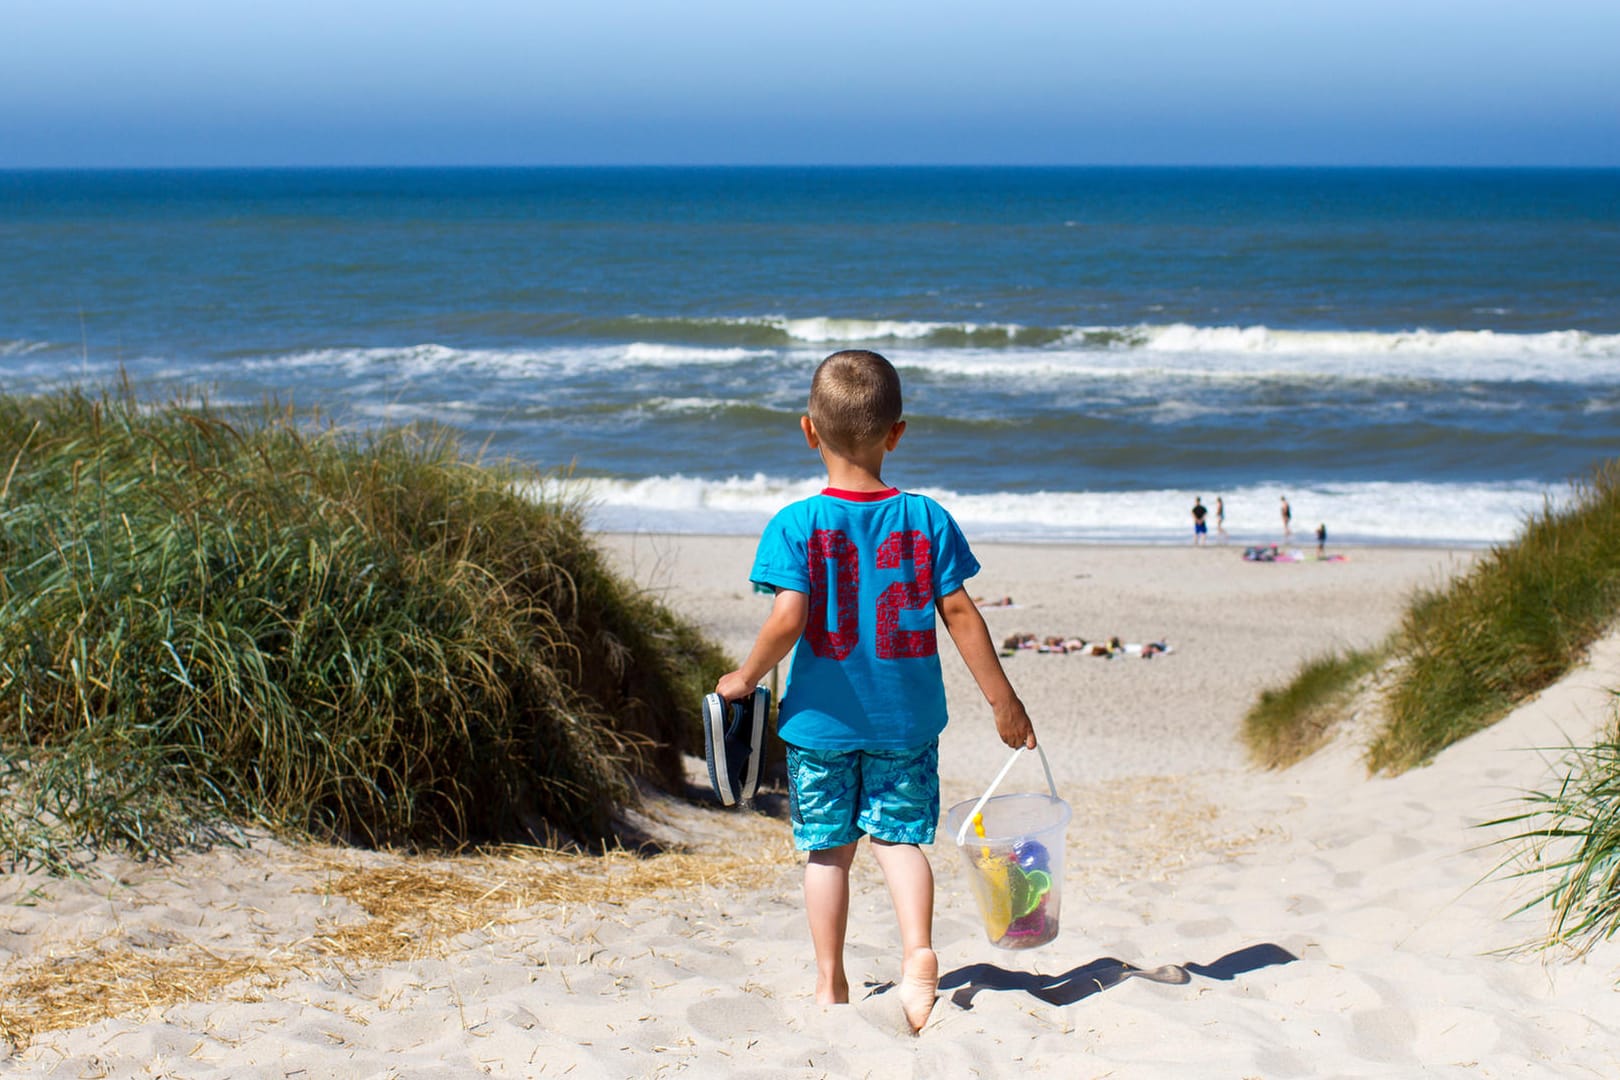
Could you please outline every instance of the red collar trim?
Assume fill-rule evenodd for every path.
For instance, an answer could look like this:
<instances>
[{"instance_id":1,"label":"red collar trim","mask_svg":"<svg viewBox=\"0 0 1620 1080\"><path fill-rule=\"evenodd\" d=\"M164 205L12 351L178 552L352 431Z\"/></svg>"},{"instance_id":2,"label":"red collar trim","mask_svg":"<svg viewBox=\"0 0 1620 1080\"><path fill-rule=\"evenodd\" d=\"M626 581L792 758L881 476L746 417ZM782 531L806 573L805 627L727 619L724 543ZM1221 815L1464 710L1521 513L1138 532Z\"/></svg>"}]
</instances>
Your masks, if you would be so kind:
<instances>
[{"instance_id":1,"label":"red collar trim","mask_svg":"<svg viewBox=\"0 0 1620 1080\"><path fill-rule=\"evenodd\" d=\"M853 491L829 487L822 490L821 494L832 497L854 502L875 502L894 497L900 494L899 489L891 487L886 489L875 491Z\"/></svg>"}]
</instances>

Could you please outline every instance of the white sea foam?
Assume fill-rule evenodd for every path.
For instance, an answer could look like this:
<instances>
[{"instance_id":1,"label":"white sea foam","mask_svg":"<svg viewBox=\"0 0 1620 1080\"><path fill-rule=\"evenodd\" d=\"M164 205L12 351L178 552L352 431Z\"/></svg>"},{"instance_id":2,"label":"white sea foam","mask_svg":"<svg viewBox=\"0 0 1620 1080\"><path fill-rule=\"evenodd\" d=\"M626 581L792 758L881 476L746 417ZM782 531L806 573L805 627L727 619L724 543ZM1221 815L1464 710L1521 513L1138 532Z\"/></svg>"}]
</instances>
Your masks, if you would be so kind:
<instances>
[{"instance_id":1,"label":"white sea foam","mask_svg":"<svg viewBox=\"0 0 1620 1080\"><path fill-rule=\"evenodd\" d=\"M1096 328L1073 330L1060 345L1012 349L933 349L892 355L897 365L957 377L1196 379L1216 381L1294 380L1383 380L1620 383L1620 335L1594 335L1571 331L1529 335L1498 334L1491 331L1395 334L1274 331L1264 327L1228 328L1165 326L1122 329Z\"/></svg>"},{"instance_id":2,"label":"white sea foam","mask_svg":"<svg viewBox=\"0 0 1620 1080\"><path fill-rule=\"evenodd\" d=\"M1266 371L1335 374L1345 371L1345 360L1367 367L1366 375L1512 380L1525 379L1563 382L1614 379L1620 357L1620 335L1557 330L1543 334L1499 334L1493 330L1411 330L1389 334L1343 330L1274 330L1269 327L1196 327L1184 324L1135 326L1127 336L1129 351L1141 356L1194 357L1219 363L1221 371L1245 374ZM1098 331L1075 330L1068 342L1094 341Z\"/></svg>"},{"instance_id":3,"label":"white sea foam","mask_svg":"<svg viewBox=\"0 0 1620 1080\"><path fill-rule=\"evenodd\" d=\"M452 426L466 422L481 411L478 403L463 401L445 401L428 404L418 404L396 401L379 401L375 402L359 402L352 405L351 410L357 416L380 421L386 424L404 424L416 421L425 421Z\"/></svg>"},{"instance_id":4,"label":"white sea foam","mask_svg":"<svg viewBox=\"0 0 1620 1080\"><path fill-rule=\"evenodd\" d=\"M1437 331L1420 328L1386 332L1338 330L1288 330L1263 326L1199 326L1175 323L1116 326L1059 326L1051 329L1066 346L1115 352L1141 350L1162 354L1212 354L1224 356L1246 353L1292 356L1356 357L1383 354L1522 359L1557 358L1620 360L1620 334L1596 334L1573 329L1531 333L1513 333L1488 330ZM703 325L763 326L781 331L790 339L808 344L921 341L950 331L981 346L1004 336L1011 344L1022 334L1038 329L1020 324L876 319L812 316L765 315L695 321Z\"/></svg>"},{"instance_id":5,"label":"white sea foam","mask_svg":"<svg viewBox=\"0 0 1620 1080\"><path fill-rule=\"evenodd\" d=\"M640 403L636 409L649 413L668 414L686 414L709 415L737 404L735 401L708 397L690 397L672 398L661 397L649 399ZM763 403L755 402L757 406Z\"/></svg>"},{"instance_id":6,"label":"white sea foam","mask_svg":"<svg viewBox=\"0 0 1620 1080\"><path fill-rule=\"evenodd\" d=\"M1503 357L1528 360L1543 358L1620 359L1620 335L1592 334L1574 330L1516 334L1484 330L1434 331L1420 329L1398 332L1320 331L1279 330L1263 326L1237 327L1203 327L1173 324L1135 328L1132 336L1143 349L1164 353L1251 353L1351 357L1385 354L1495 359Z\"/></svg>"},{"instance_id":7,"label":"white sea foam","mask_svg":"<svg viewBox=\"0 0 1620 1080\"><path fill-rule=\"evenodd\" d=\"M825 317L797 318L780 317L761 321L779 328L794 340L809 343L848 343L920 340L945 331L956 331L977 336L1005 335L1010 342L1023 327L1013 324L990 324L858 319Z\"/></svg>"},{"instance_id":8,"label":"white sea foam","mask_svg":"<svg viewBox=\"0 0 1620 1080\"><path fill-rule=\"evenodd\" d=\"M1225 499L1227 529L1234 544L1279 541L1279 495L1289 496L1299 543L1310 541L1317 523L1326 523L1334 543L1406 543L1478 546L1510 540L1548 497L1562 503L1570 492L1534 484L1454 484L1373 482L1295 486L1258 484L1231 491L1162 490L1119 492L961 493L940 489L922 489L950 508L971 537L987 540L1180 543L1191 538L1190 506L1196 494L1212 507L1217 494ZM792 479L757 475L714 480L674 474L639 480L575 479L553 481L547 491L584 501L593 526L606 530L755 534L778 508L820 490L820 478Z\"/></svg>"},{"instance_id":9,"label":"white sea foam","mask_svg":"<svg viewBox=\"0 0 1620 1080\"><path fill-rule=\"evenodd\" d=\"M661 366L677 366L691 364L720 364L733 363L755 357L772 355L772 351L737 347L721 348L709 348L637 342L625 347L622 352L623 359L630 364Z\"/></svg>"},{"instance_id":10,"label":"white sea foam","mask_svg":"<svg viewBox=\"0 0 1620 1080\"><path fill-rule=\"evenodd\" d=\"M774 355L770 350L724 347L706 348L637 342L611 345L577 345L519 349L459 349L431 343L399 348L383 347L311 350L285 355L250 358L241 365L245 370L273 370L281 368L327 369L360 376L383 368L398 375L428 377L458 370L480 372L508 378L520 378L551 374L572 374L639 367L676 367L729 364L753 358Z\"/></svg>"},{"instance_id":11,"label":"white sea foam","mask_svg":"<svg viewBox=\"0 0 1620 1080\"><path fill-rule=\"evenodd\" d=\"M0 340L0 358L24 357L53 348L52 344L48 342L19 339L12 340Z\"/></svg>"},{"instance_id":12,"label":"white sea foam","mask_svg":"<svg viewBox=\"0 0 1620 1080\"><path fill-rule=\"evenodd\" d=\"M1521 334L1475 331L1381 333L1277 330L1266 327L1199 327L1184 325L1073 328L1054 345L984 345L982 334L1015 336L1018 326L764 317L736 322L778 323L803 344L892 340L891 358L904 371L966 380L1138 380L1253 381L1257 380L1487 382L1531 381L1620 385L1620 336L1573 331ZM382 370L413 378L466 370L506 378L598 373L641 368L703 368L786 357L794 361L793 378L802 380L799 359L811 364L820 351L797 347L694 346L640 341L621 344L577 344L515 349L459 349L432 343L400 348L325 349L251 359L241 365L248 370L324 368L355 376ZM944 328L971 334L977 345L939 344L929 338Z\"/></svg>"}]
</instances>

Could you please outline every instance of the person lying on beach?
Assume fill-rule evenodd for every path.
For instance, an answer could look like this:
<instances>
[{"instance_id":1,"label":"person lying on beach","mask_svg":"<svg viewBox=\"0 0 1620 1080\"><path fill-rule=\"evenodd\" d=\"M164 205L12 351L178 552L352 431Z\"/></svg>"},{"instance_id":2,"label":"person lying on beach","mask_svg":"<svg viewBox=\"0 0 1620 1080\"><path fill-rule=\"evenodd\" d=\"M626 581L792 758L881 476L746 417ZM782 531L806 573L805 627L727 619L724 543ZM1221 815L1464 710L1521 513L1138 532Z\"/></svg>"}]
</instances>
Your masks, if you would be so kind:
<instances>
[{"instance_id":1,"label":"person lying on beach","mask_svg":"<svg viewBox=\"0 0 1620 1080\"><path fill-rule=\"evenodd\" d=\"M981 608L987 608L1010 607L1016 606L1013 600L1009 595L994 599L989 599L978 597L974 598L975 605Z\"/></svg>"},{"instance_id":2,"label":"person lying on beach","mask_svg":"<svg viewBox=\"0 0 1620 1080\"><path fill-rule=\"evenodd\" d=\"M937 611L989 705L999 738L1008 746L1034 748L1037 740L1027 711L1005 675L980 612L963 586L980 567L952 516L927 496L900 492L881 481L881 465L904 433L899 376L888 361L872 351L854 350L833 353L816 368L801 429L810 448L819 452L828 476L827 490L778 511L762 534L750 578L775 592L772 608L742 667L721 677L714 691L729 702L753 694L758 681L792 650L793 660L778 715L778 732L786 744L795 847L808 852L803 891L816 962L816 1002L826 1005L849 1002L844 950L850 895L849 877L859 838L867 834L898 916L902 951L898 999L913 1033L924 1027L936 997L940 971L932 943L934 878L923 844L932 844L939 815L938 737L948 718L934 622Z\"/></svg>"},{"instance_id":3,"label":"person lying on beach","mask_svg":"<svg viewBox=\"0 0 1620 1080\"><path fill-rule=\"evenodd\" d=\"M1039 643L1037 636L1031 633L1016 633L1007 637L1002 644L1002 651L1008 654L1021 649L1035 649Z\"/></svg>"},{"instance_id":4,"label":"person lying on beach","mask_svg":"<svg viewBox=\"0 0 1620 1080\"><path fill-rule=\"evenodd\" d=\"M1173 651L1167 640L1144 643L1121 643L1120 637L1114 636L1105 643L1090 643L1084 638L1052 635L1042 639L1031 633L1016 633L1007 637L1002 644L1002 654L1009 656L1026 649L1045 654L1062 654L1089 655L1108 658L1118 655L1138 655L1146 659Z\"/></svg>"}]
</instances>

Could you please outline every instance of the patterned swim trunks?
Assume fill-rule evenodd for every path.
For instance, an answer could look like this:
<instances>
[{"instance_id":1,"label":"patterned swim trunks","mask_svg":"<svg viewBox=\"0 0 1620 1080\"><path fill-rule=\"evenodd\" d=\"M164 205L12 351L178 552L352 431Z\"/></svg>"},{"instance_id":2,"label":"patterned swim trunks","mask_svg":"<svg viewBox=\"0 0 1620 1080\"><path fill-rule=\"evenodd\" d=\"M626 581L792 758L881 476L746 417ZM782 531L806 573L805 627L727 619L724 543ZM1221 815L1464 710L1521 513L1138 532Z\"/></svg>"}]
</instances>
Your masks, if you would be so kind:
<instances>
[{"instance_id":1,"label":"patterned swim trunks","mask_svg":"<svg viewBox=\"0 0 1620 1080\"><path fill-rule=\"evenodd\" d=\"M862 834L894 844L932 844L939 816L938 739L920 747L895 751L831 751L787 746L791 817L796 849L809 851L833 848L858 840Z\"/></svg>"}]
</instances>

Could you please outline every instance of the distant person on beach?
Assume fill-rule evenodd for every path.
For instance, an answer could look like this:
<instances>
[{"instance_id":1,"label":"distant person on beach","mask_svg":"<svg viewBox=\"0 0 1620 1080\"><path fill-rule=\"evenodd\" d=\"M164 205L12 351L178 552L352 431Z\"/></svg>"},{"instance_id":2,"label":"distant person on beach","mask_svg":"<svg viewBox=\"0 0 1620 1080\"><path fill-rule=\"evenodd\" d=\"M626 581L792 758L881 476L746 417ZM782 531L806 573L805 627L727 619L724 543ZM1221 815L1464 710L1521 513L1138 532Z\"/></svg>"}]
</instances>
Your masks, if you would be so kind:
<instances>
[{"instance_id":1,"label":"distant person on beach","mask_svg":"<svg viewBox=\"0 0 1620 1080\"><path fill-rule=\"evenodd\" d=\"M922 844L932 844L939 815L938 737L948 718L934 619L936 610L989 704L999 737L1007 746L1033 748L1037 742L1029 716L1002 668L984 620L963 585L980 567L953 518L931 498L890 488L880 477L882 463L904 434L899 374L882 355L851 349L826 357L813 376L802 432L825 466L829 487L778 512L763 531L750 577L775 593L772 609L741 668L720 677L714 691L728 701L744 699L791 649L793 660L777 726L787 749L794 846L808 852L803 889L817 967L816 1000L823 1005L849 1002L844 956L851 867L861 835L867 835L893 901L903 948L898 998L913 1032L925 1025L938 990L938 959L931 946L935 880Z\"/></svg>"},{"instance_id":2,"label":"distant person on beach","mask_svg":"<svg viewBox=\"0 0 1620 1080\"><path fill-rule=\"evenodd\" d=\"M1291 537L1291 510L1286 496L1281 497L1281 507L1280 512L1282 521L1284 538Z\"/></svg>"},{"instance_id":3,"label":"distant person on beach","mask_svg":"<svg viewBox=\"0 0 1620 1080\"><path fill-rule=\"evenodd\" d=\"M1215 512L1217 535L1219 540L1223 542L1228 538L1224 526L1224 503L1222 497L1217 497L1215 504Z\"/></svg>"},{"instance_id":4,"label":"distant person on beach","mask_svg":"<svg viewBox=\"0 0 1620 1080\"><path fill-rule=\"evenodd\" d=\"M1201 546L1207 541L1207 526L1206 522L1207 510L1201 501L1201 496L1197 496L1191 511L1194 525L1194 540L1195 546Z\"/></svg>"},{"instance_id":5,"label":"distant person on beach","mask_svg":"<svg viewBox=\"0 0 1620 1080\"><path fill-rule=\"evenodd\" d=\"M1318 559L1324 557L1325 553L1325 545L1327 537L1327 531L1325 523L1320 523L1316 530L1317 552Z\"/></svg>"}]
</instances>

